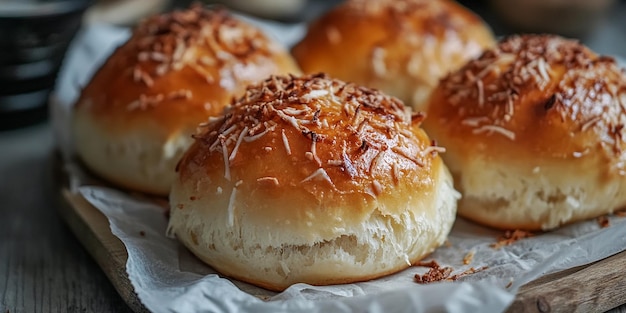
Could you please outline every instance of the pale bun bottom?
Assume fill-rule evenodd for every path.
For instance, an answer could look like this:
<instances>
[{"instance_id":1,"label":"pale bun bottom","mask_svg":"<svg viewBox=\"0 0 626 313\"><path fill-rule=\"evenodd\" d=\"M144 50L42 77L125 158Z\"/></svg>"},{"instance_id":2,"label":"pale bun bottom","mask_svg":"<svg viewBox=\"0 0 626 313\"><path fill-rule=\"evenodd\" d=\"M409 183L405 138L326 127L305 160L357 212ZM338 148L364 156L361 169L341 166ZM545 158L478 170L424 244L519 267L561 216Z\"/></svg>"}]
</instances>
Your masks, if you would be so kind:
<instances>
[{"instance_id":1,"label":"pale bun bottom","mask_svg":"<svg viewBox=\"0 0 626 313\"><path fill-rule=\"evenodd\" d=\"M434 219L426 219L418 212L407 211L398 216L385 216L375 209L366 222L352 225L336 238L308 244L267 244L267 225L246 225L230 229L206 212L195 212L189 205L183 210L175 210L171 216L169 230L198 257L224 275L272 290L280 291L296 283L319 285L350 283L369 280L400 271L423 258L444 243L455 219L457 202L459 195L453 187L452 178L445 166L440 166L441 171L437 174L435 192L431 201L437 212ZM194 189L183 185L173 184L171 203L192 196L185 191ZM203 210L202 198L193 202L198 210ZM303 237L295 233L293 237ZM289 238L288 233L282 238ZM241 233L247 235L242 239Z\"/></svg>"},{"instance_id":2,"label":"pale bun bottom","mask_svg":"<svg viewBox=\"0 0 626 313\"><path fill-rule=\"evenodd\" d=\"M550 164L534 165L530 162L523 165L506 163L478 158L474 158L463 165L463 174L459 175L453 170L457 185L463 196L459 203L458 211L460 216L491 227L510 230L516 229L527 230L550 230L564 225L614 212L626 205L626 179L616 173L608 173L606 167L587 160L573 161L571 163L554 161Z\"/></svg>"},{"instance_id":3,"label":"pale bun bottom","mask_svg":"<svg viewBox=\"0 0 626 313\"><path fill-rule=\"evenodd\" d=\"M77 154L86 166L97 175L118 186L132 190L163 196L168 196L175 174L175 166L187 147L191 145L193 140L190 135L192 130L171 134L167 134L157 125L146 124L121 132L106 127L86 114L74 118L74 142Z\"/></svg>"}]
</instances>

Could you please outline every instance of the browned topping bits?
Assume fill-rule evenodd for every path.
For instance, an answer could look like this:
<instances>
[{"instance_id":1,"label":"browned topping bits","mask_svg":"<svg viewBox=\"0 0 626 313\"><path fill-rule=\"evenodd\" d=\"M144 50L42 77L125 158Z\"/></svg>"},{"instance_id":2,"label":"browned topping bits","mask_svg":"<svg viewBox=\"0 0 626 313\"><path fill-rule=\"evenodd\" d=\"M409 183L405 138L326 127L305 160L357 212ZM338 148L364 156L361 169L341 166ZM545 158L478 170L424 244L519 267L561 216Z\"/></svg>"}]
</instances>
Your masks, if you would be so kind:
<instances>
[{"instance_id":1,"label":"browned topping bits","mask_svg":"<svg viewBox=\"0 0 626 313\"><path fill-rule=\"evenodd\" d=\"M188 9L154 16L142 21L135 30L128 44L136 53L136 62L130 74L135 82L151 88L157 79L170 71L178 71L187 66L208 83L213 83L217 79L210 74L214 68L229 70L232 64L241 62L246 63L252 56L265 55L269 56L280 48L276 46L262 34L259 30L232 17L224 9L208 10L199 5L195 5ZM190 91L183 89L150 101L146 99L139 99L129 105L128 110L144 109L165 99L188 99L193 96Z\"/></svg>"},{"instance_id":2,"label":"browned topping bits","mask_svg":"<svg viewBox=\"0 0 626 313\"><path fill-rule=\"evenodd\" d=\"M464 118L462 124L473 128L472 133L497 133L512 140L516 140L516 134L507 128L516 112L521 95L536 91L548 93L555 91L539 104L544 113L558 106L573 107L567 110L560 108L561 120L574 119L581 124L577 131L586 131L604 118L620 132L623 127L623 112L606 112L593 117L578 121L576 116L590 109L581 109L582 105L610 104L611 97L621 101L621 107L626 107L626 80L615 78L623 74L611 58L597 57L588 49L577 42L550 35L510 36L501 42L496 49L488 50L479 58L470 62L460 70L442 80L446 96L451 104L458 107L458 114ZM460 105L469 102L478 104L475 108ZM564 74L553 68L558 67L563 68Z\"/></svg>"},{"instance_id":3,"label":"browned topping bits","mask_svg":"<svg viewBox=\"0 0 626 313\"><path fill-rule=\"evenodd\" d=\"M490 247L497 249L503 246L508 246L521 239L532 237L534 234L530 232L521 230L517 230L511 231L512 230L507 230L504 234L503 236L499 237L497 242L490 245Z\"/></svg>"},{"instance_id":4,"label":"browned topping bits","mask_svg":"<svg viewBox=\"0 0 626 313\"><path fill-rule=\"evenodd\" d=\"M610 221L606 215L604 215L599 217L598 216L597 221L598 225L602 228L605 228L610 226Z\"/></svg>"},{"instance_id":5,"label":"browned topping bits","mask_svg":"<svg viewBox=\"0 0 626 313\"><path fill-rule=\"evenodd\" d=\"M462 277L476 273L484 270L489 267L485 266L478 268L471 267L471 268L458 274L451 275L453 270L451 267L442 267L435 261L433 260L429 262L420 262L416 264L416 266L431 267L424 275L415 274L415 282L417 283L424 284L441 281L455 281Z\"/></svg>"},{"instance_id":6,"label":"browned topping bits","mask_svg":"<svg viewBox=\"0 0 626 313\"><path fill-rule=\"evenodd\" d=\"M472 261L475 253L474 251L470 251L464 256L463 260L463 264L465 265L469 265Z\"/></svg>"},{"instance_id":7,"label":"browned topping bits","mask_svg":"<svg viewBox=\"0 0 626 313\"><path fill-rule=\"evenodd\" d=\"M405 148L403 143L416 138L408 127L419 124L422 119L418 113L414 115L398 100L374 90L328 78L323 74L302 77L288 76L273 76L261 83L249 87L244 96L226 109L224 116L212 119L201 126L195 138L209 147L209 151L222 155L225 170L224 177L231 180L230 165L236 161L240 147L253 142L269 134L277 134L279 141L274 149L288 157L300 157L318 168L300 182L323 181L335 186L327 172L329 168L341 168L344 173L353 177L360 175L358 171L372 172L378 169L388 154L394 154L424 167L423 160L433 158L444 150L433 142L416 155ZM301 135L309 141L308 151L303 155L295 156L287 133ZM318 149L319 145L336 145L335 155L320 157ZM279 181L273 177L258 177L257 182L266 185L279 185ZM385 187L378 182L373 182L370 187L373 196L383 193ZM367 167L357 163L357 156L368 156ZM336 133L337 126L345 130L339 138ZM390 138L399 144L389 147ZM401 174L393 167L394 177ZM358 138L348 140L344 138Z\"/></svg>"}]
</instances>

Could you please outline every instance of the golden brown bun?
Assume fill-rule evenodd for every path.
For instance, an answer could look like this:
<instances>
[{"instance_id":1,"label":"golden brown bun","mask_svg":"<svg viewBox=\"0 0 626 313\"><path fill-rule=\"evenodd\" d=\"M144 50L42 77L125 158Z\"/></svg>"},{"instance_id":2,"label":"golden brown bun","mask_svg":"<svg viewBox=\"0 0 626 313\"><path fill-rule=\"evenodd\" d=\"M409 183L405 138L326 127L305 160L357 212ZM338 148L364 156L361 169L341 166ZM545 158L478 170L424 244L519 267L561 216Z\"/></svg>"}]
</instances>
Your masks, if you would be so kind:
<instances>
[{"instance_id":1,"label":"golden brown bun","mask_svg":"<svg viewBox=\"0 0 626 313\"><path fill-rule=\"evenodd\" d=\"M511 229L546 230L568 223L609 213L626 205L626 179L624 145L624 126L626 122L626 76L611 58L600 57L579 43L554 36L511 36L503 40L496 49L485 52L481 57L445 78L433 93L424 127L428 133L447 149L444 159L455 177L456 186L464 194L459 206L459 215L498 228Z\"/></svg>"},{"instance_id":2,"label":"golden brown bun","mask_svg":"<svg viewBox=\"0 0 626 313\"><path fill-rule=\"evenodd\" d=\"M492 34L487 25L467 9L452 1L444 0L435 1L427 0L349 0L323 16L311 25L305 38L291 50L304 73L325 72L334 77L376 88L399 98L417 111L424 111L426 100L441 78L451 71L459 68L470 59L479 56L483 49L492 47L495 43Z\"/></svg>"},{"instance_id":3,"label":"golden brown bun","mask_svg":"<svg viewBox=\"0 0 626 313\"><path fill-rule=\"evenodd\" d=\"M223 274L273 290L281 290L294 283L301 282L318 285L355 282L379 277L408 267L443 243L454 221L458 193L452 188L452 178L437 153L442 149L433 145L419 125L423 115L415 115L398 100L369 89L316 75L300 77L274 76L262 83L249 88L245 96L225 111L225 116L211 120L181 160L170 197L172 207L168 233L176 235L192 252Z\"/></svg>"},{"instance_id":4,"label":"golden brown bun","mask_svg":"<svg viewBox=\"0 0 626 313\"><path fill-rule=\"evenodd\" d=\"M230 16L223 10L213 11L196 6L190 9L152 17L142 22L135 30L131 38L114 52L83 91L75 109L74 130L77 152L88 167L101 176L121 186L150 193L167 195L174 176L174 166L184 151L192 142L191 136L199 123L221 112L233 96L242 94L248 84L267 78L271 74L299 72L288 52L270 40L257 29Z\"/></svg>"}]
</instances>

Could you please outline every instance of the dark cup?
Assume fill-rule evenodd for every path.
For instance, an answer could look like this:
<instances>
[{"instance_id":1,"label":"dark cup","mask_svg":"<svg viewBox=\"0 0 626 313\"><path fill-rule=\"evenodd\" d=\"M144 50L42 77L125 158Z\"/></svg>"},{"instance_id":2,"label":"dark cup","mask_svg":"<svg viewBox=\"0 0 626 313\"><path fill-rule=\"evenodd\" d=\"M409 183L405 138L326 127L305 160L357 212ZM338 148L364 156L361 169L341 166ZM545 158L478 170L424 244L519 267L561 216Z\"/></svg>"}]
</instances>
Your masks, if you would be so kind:
<instances>
[{"instance_id":1,"label":"dark cup","mask_svg":"<svg viewBox=\"0 0 626 313\"><path fill-rule=\"evenodd\" d=\"M47 104L49 96L54 86L56 77L70 42L80 27L83 13L87 7L91 4L90 0L0 0L0 129L10 129L35 123L44 120L47 115Z\"/></svg>"}]
</instances>

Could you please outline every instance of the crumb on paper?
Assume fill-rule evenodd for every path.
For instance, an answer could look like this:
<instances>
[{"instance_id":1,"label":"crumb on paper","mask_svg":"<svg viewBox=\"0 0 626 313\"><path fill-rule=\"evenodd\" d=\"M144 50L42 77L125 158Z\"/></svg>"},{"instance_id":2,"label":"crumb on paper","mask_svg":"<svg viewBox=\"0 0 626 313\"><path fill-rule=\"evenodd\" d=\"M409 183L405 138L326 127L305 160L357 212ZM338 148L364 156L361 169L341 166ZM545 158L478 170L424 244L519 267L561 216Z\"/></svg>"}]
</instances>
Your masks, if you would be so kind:
<instances>
[{"instance_id":1,"label":"crumb on paper","mask_svg":"<svg viewBox=\"0 0 626 313\"><path fill-rule=\"evenodd\" d=\"M451 274L453 269L450 267L441 267L435 260L428 262L420 262L415 265L419 266L430 267L430 268L426 273L422 275L416 273L414 277L415 278L415 282L421 284L425 284L433 282L441 281L449 278Z\"/></svg>"},{"instance_id":2,"label":"crumb on paper","mask_svg":"<svg viewBox=\"0 0 626 313\"><path fill-rule=\"evenodd\" d=\"M512 244L521 239L532 237L534 234L530 232L522 230L507 230L504 235L499 237L497 242L490 245L491 248L498 249L504 246L508 246Z\"/></svg>"},{"instance_id":3,"label":"crumb on paper","mask_svg":"<svg viewBox=\"0 0 626 313\"><path fill-rule=\"evenodd\" d=\"M463 259L463 263L464 265L468 265L472 262L475 252L476 251L471 250L465 255Z\"/></svg>"},{"instance_id":4,"label":"crumb on paper","mask_svg":"<svg viewBox=\"0 0 626 313\"><path fill-rule=\"evenodd\" d=\"M140 231L139 233L141 237L145 237L145 232L144 231Z\"/></svg>"},{"instance_id":5,"label":"crumb on paper","mask_svg":"<svg viewBox=\"0 0 626 313\"><path fill-rule=\"evenodd\" d=\"M513 280L511 280L505 287L505 289L507 289L511 287L513 283Z\"/></svg>"},{"instance_id":6,"label":"crumb on paper","mask_svg":"<svg viewBox=\"0 0 626 313\"><path fill-rule=\"evenodd\" d=\"M452 267L446 266L442 267L434 260L427 262L420 262L414 265L418 266L427 267L431 268L423 275L415 274L414 278L416 283L423 284L442 281L455 281L462 277L476 273L484 270L488 268L487 266L476 268L472 267L458 274L451 275L454 269Z\"/></svg>"},{"instance_id":7,"label":"crumb on paper","mask_svg":"<svg viewBox=\"0 0 626 313\"><path fill-rule=\"evenodd\" d=\"M598 225L602 228L605 228L610 226L610 221L606 215L604 215L597 218Z\"/></svg>"}]
</instances>

